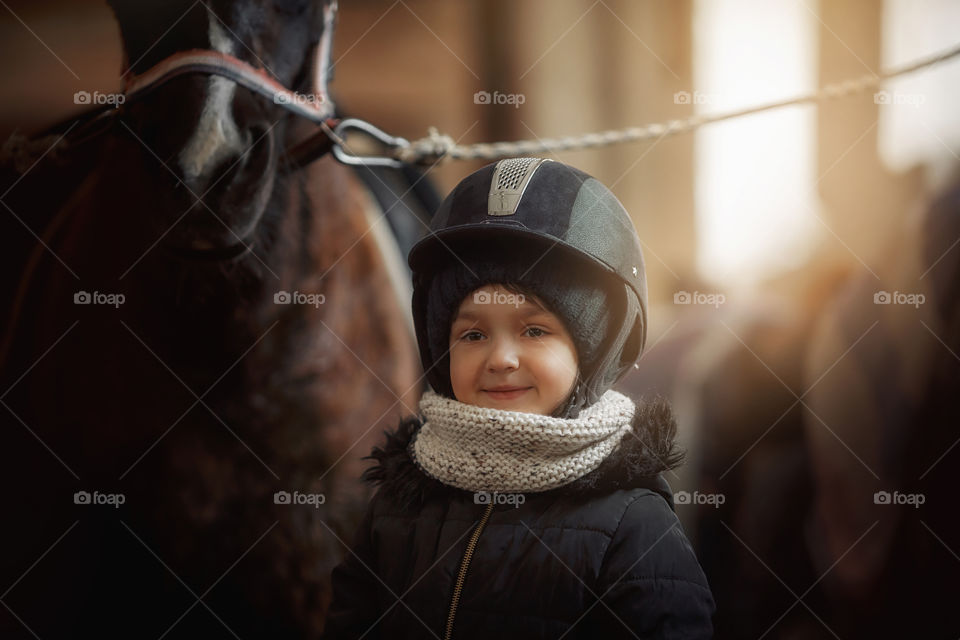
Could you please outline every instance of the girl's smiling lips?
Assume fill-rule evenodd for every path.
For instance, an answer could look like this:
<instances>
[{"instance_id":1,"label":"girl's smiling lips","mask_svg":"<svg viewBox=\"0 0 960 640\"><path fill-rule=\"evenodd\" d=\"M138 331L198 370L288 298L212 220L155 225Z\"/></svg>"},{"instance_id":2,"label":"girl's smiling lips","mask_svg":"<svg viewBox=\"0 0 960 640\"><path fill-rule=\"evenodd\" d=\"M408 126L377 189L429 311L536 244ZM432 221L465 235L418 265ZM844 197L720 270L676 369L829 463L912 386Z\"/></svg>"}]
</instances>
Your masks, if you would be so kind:
<instances>
[{"instance_id":1,"label":"girl's smiling lips","mask_svg":"<svg viewBox=\"0 0 960 640\"><path fill-rule=\"evenodd\" d=\"M533 387L527 387L509 386L505 385L482 390L492 398L505 400L518 397Z\"/></svg>"}]
</instances>

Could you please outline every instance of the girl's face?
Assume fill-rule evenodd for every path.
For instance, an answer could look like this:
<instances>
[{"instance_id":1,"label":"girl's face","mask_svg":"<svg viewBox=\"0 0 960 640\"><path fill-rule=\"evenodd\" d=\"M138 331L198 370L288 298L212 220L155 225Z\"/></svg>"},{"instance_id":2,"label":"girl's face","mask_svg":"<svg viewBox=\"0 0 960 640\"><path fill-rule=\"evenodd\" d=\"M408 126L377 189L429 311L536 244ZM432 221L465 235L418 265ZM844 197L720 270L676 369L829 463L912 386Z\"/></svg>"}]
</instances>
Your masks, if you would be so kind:
<instances>
[{"instance_id":1,"label":"girl's face","mask_svg":"<svg viewBox=\"0 0 960 640\"><path fill-rule=\"evenodd\" d=\"M561 320L543 307L538 300L510 292L498 285L488 285L475 290L462 301L451 325L450 340L450 375L454 393L458 401L477 406L546 415L552 414L569 396L577 377L578 361L574 342Z\"/></svg>"}]
</instances>

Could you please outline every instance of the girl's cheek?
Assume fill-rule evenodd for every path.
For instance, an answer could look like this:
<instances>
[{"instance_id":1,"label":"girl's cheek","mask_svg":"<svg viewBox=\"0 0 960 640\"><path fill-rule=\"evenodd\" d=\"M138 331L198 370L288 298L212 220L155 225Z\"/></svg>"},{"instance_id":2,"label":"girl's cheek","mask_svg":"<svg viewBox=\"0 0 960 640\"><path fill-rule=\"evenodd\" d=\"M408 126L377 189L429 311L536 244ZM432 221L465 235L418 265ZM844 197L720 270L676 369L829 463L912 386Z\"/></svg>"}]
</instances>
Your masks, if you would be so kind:
<instances>
[{"instance_id":1,"label":"girl's cheek","mask_svg":"<svg viewBox=\"0 0 960 640\"><path fill-rule=\"evenodd\" d=\"M556 343L549 346L549 356L554 370L556 370L559 376L565 375L568 370L576 370L578 364L576 358L569 350L567 344L561 341L556 341Z\"/></svg>"}]
</instances>

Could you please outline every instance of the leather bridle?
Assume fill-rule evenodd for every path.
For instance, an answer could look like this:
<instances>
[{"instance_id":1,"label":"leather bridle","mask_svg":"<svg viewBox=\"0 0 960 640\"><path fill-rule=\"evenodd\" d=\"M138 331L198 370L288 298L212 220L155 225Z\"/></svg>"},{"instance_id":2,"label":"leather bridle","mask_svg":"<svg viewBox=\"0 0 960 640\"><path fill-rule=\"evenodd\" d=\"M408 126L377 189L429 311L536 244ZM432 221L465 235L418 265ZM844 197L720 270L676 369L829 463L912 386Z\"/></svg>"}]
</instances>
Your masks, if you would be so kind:
<instances>
[{"instance_id":1,"label":"leather bridle","mask_svg":"<svg viewBox=\"0 0 960 640\"><path fill-rule=\"evenodd\" d=\"M124 77L124 100L117 106L108 105L88 113L67 138L67 144L75 145L90 140L109 130L117 118L123 114L128 105L135 103L173 79L186 74L204 74L224 77L272 101L278 106L297 116L302 117L320 126L321 130L288 148L286 154L287 170L297 170L329 152L339 138L332 130L338 125L334 105L329 95L328 84L334 26L338 3L334 0L324 6L324 29L311 54L311 89L309 94L298 93L286 87L266 70L257 68L234 56L213 50L195 49L176 52L140 74L126 73Z\"/></svg>"}]
</instances>

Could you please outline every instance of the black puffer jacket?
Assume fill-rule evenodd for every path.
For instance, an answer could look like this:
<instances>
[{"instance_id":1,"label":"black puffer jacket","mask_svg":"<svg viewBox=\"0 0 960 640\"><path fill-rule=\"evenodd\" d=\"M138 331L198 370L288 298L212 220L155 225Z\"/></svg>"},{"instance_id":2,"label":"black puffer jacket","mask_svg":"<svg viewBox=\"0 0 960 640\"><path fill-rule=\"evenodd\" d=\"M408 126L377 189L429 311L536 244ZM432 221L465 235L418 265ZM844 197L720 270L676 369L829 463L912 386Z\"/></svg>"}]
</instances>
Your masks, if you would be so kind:
<instances>
[{"instance_id":1,"label":"black puffer jacket","mask_svg":"<svg viewBox=\"0 0 960 640\"><path fill-rule=\"evenodd\" d=\"M682 456L674 448L676 425L666 401L639 404L632 434L627 434L619 447L598 469L567 485L546 492L525 494L521 506L476 504L473 493L449 487L425 475L410 458L406 448L421 423L416 417L405 420L371 456L379 462L364 477L381 485L370 504L347 559L333 571L333 595L324 638L445 638L463 559L472 538L476 540L459 592L452 625L452 638L711 638L714 602L705 577L673 511L672 492L659 473L678 464Z\"/></svg>"}]
</instances>

